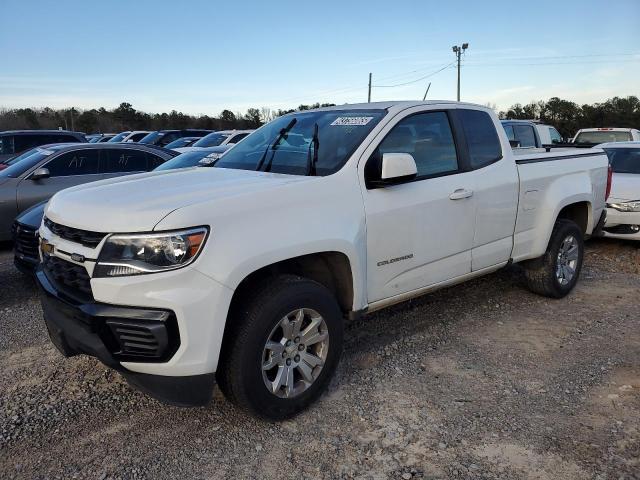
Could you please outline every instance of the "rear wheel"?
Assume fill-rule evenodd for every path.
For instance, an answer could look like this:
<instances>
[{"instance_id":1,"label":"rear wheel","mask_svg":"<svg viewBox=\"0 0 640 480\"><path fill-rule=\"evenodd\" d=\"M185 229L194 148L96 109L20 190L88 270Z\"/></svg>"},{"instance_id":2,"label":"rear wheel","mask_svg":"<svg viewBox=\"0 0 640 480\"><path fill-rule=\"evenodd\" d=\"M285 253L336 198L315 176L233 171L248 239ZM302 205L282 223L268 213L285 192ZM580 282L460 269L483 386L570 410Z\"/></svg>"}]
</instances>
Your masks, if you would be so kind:
<instances>
[{"instance_id":1,"label":"rear wheel","mask_svg":"<svg viewBox=\"0 0 640 480\"><path fill-rule=\"evenodd\" d=\"M221 364L217 375L219 384L226 397L235 404L263 418L277 420L295 415L319 397L332 377L340 357L343 338L342 314L334 297L325 287L316 282L304 278L286 275L270 280L244 299L243 304L229 321L234 322L230 327L221 356Z\"/></svg>"},{"instance_id":2,"label":"rear wheel","mask_svg":"<svg viewBox=\"0 0 640 480\"><path fill-rule=\"evenodd\" d=\"M555 225L545 254L541 257L531 261L524 265L527 285L530 290L541 295L554 298L561 298L568 294L576 285L582 266L584 251L583 231L574 222L566 219L558 219Z\"/></svg>"}]
</instances>

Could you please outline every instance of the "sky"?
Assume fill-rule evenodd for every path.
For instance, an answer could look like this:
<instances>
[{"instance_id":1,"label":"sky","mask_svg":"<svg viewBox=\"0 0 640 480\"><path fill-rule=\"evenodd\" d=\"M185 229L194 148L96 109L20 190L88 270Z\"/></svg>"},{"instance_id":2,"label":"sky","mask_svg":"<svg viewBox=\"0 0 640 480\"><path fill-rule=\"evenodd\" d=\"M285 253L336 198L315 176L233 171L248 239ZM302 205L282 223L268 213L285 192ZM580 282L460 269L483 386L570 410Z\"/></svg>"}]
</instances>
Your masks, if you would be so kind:
<instances>
[{"instance_id":1,"label":"sky","mask_svg":"<svg viewBox=\"0 0 640 480\"><path fill-rule=\"evenodd\" d=\"M470 43L462 59L461 100L494 105L499 109L557 96L580 103L601 102L614 96L640 95L640 0L533 1L529 2L476 0L312 1L168 1L162 0L58 1L0 0L0 107L113 108L125 101L146 112L180 111L192 114L218 115L223 108L242 113L249 107L283 109L316 102L351 103L367 101L368 74L373 73L372 101L421 99L431 82L427 99L456 99L456 71L451 46Z\"/></svg>"}]
</instances>

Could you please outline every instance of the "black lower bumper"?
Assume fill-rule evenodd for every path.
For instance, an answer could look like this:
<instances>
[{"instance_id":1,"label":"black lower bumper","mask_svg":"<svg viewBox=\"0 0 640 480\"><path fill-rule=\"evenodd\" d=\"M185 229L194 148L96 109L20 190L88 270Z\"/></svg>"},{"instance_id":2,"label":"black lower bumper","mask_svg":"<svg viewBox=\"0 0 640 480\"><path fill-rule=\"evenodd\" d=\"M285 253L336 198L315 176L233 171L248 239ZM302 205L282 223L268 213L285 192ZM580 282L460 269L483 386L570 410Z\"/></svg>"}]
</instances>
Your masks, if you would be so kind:
<instances>
[{"instance_id":1,"label":"black lower bumper","mask_svg":"<svg viewBox=\"0 0 640 480\"><path fill-rule=\"evenodd\" d=\"M144 374L130 371L122 366L121 361L148 362L162 360L166 361L167 351L171 356L177 348L176 344L169 339L161 355L154 359L139 357L125 351L127 347L117 335L118 328L125 330L125 344L131 337L131 330L142 326L151 325L150 335L158 335L149 341L156 345L168 336L166 332L154 333L160 331L158 325L168 319L172 313L167 311L115 306L96 302L90 303L80 303L59 293L42 270L36 270L36 277L39 288L45 323L52 342L64 356L69 357L81 354L85 354L96 358L109 367L119 371L131 385L163 402L180 406L204 406L211 398L215 381L214 374L175 377ZM141 339L136 338L137 346Z\"/></svg>"},{"instance_id":2,"label":"black lower bumper","mask_svg":"<svg viewBox=\"0 0 640 480\"><path fill-rule=\"evenodd\" d=\"M16 253L14 257L14 264L18 270L27 275L34 275L36 271L37 267L39 263L39 259L29 257L22 255Z\"/></svg>"}]
</instances>

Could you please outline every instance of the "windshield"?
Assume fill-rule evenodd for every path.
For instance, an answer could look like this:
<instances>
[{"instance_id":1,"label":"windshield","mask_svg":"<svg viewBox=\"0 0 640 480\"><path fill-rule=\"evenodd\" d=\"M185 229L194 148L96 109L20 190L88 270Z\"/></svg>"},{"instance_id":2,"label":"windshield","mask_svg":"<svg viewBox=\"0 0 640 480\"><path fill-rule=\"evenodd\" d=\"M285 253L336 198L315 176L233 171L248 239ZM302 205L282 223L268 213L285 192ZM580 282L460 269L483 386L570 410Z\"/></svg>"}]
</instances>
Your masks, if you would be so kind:
<instances>
[{"instance_id":1,"label":"windshield","mask_svg":"<svg viewBox=\"0 0 640 480\"><path fill-rule=\"evenodd\" d=\"M340 170L350 156L385 114L386 110L333 110L295 113L281 117L260 128L239 143L216 162L215 167L251 170L258 170L297 175L305 175L310 171L309 167L310 159L315 158L315 171L318 176L330 175Z\"/></svg>"},{"instance_id":2,"label":"windshield","mask_svg":"<svg viewBox=\"0 0 640 480\"><path fill-rule=\"evenodd\" d=\"M143 137L139 142L139 143L148 144L156 144L165 134L166 133L162 132L156 131L158 132L152 132Z\"/></svg>"},{"instance_id":3,"label":"windshield","mask_svg":"<svg viewBox=\"0 0 640 480\"><path fill-rule=\"evenodd\" d=\"M225 134L214 132L203 137L192 145L195 147L211 147L218 146L230 136L230 134Z\"/></svg>"},{"instance_id":4,"label":"windshield","mask_svg":"<svg viewBox=\"0 0 640 480\"><path fill-rule=\"evenodd\" d=\"M169 170L173 169L190 167L202 165L201 160L210 155L220 155L220 153L213 154L207 150L197 150L195 151L185 152L171 159L154 169L154 171Z\"/></svg>"},{"instance_id":5,"label":"windshield","mask_svg":"<svg viewBox=\"0 0 640 480\"><path fill-rule=\"evenodd\" d=\"M609 159L613 172L618 173L623 173L640 174L640 148L604 148L605 151Z\"/></svg>"},{"instance_id":6,"label":"windshield","mask_svg":"<svg viewBox=\"0 0 640 480\"><path fill-rule=\"evenodd\" d=\"M54 151L38 147L26 152L6 162L9 167L3 170L0 170L0 178L16 178L18 177L28 170L33 167L46 157L54 153Z\"/></svg>"},{"instance_id":7,"label":"windshield","mask_svg":"<svg viewBox=\"0 0 640 480\"><path fill-rule=\"evenodd\" d=\"M578 134L574 142L575 143L595 143L593 144L612 142L628 141L632 140L630 132L620 131L594 131L590 132L583 132Z\"/></svg>"},{"instance_id":8,"label":"windshield","mask_svg":"<svg viewBox=\"0 0 640 480\"><path fill-rule=\"evenodd\" d=\"M125 139L124 138L128 136L131 132L127 131L126 132L122 132L109 139L108 142L113 143L121 142Z\"/></svg>"},{"instance_id":9,"label":"windshield","mask_svg":"<svg viewBox=\"0 0 640 480\"><path fill-rule=\"evenodd\" d=\"M93 137L87 142L92 143L98 143L102 137L100 136L96 136L98 137Z\"/></svg>"}]
</instances>

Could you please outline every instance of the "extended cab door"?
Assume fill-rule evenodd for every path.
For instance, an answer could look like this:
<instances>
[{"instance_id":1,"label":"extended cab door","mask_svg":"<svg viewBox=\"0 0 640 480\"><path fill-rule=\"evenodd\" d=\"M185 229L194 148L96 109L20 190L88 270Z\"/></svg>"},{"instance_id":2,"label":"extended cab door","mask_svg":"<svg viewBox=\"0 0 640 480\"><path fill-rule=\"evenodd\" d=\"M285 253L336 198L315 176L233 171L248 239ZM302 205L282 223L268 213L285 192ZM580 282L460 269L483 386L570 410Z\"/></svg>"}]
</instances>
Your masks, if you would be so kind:
<instances>
[{"instance_id":1,"label":"extended cab door","mask_svg":"<svg viewBox=\"0 0 640 480\"><path fill-rule=\"evenodd\" d=\"M49 178L44 178L36 180L31 179L31 174L27 175L19 184L17 190L17 198L18 210L22 211L34 204L49 198L58 191L80 184L101 179L98 175L99 152L95 149L79 149L60 154L39 166L48 169L50 174Z\"/></svg>"},{"instance_id":2,"label":"extended cab door","mask_svg":"<svg viewBox=\"0 0 640 480\"><path fill-rule=\"evenodd\" d=\"M485 111L474 109L459 108L452 111L463 137L468 167L474 173L475 223L472 256L472 270L477 271L509 261L512 252L514 231L518 205L519 181L517 169L510 146L504 137L502 143L498 134L502 127L498 120ZM522 125L532 130L530 126Z\"/></svg>"},{"instance_id":3,"label":"extended cab door","mask_svg":"<svg viewBox=\"0 0 640 480\"><path fill-rule=\"evenodd\" d=\"M407 183L375 189L369 183L363 190L367 235L367 290L369 303L381 300L470 273L476 211L475 206L473 171L468 171L462 161L462 149L452 123L451 112L444 110L425 110L422 106L405 111L384 128L371 146L366 150L361 164L365 181L378 175L382 153L410 153L417 164L417 177Z\"/></svg>"}]
</instances>

